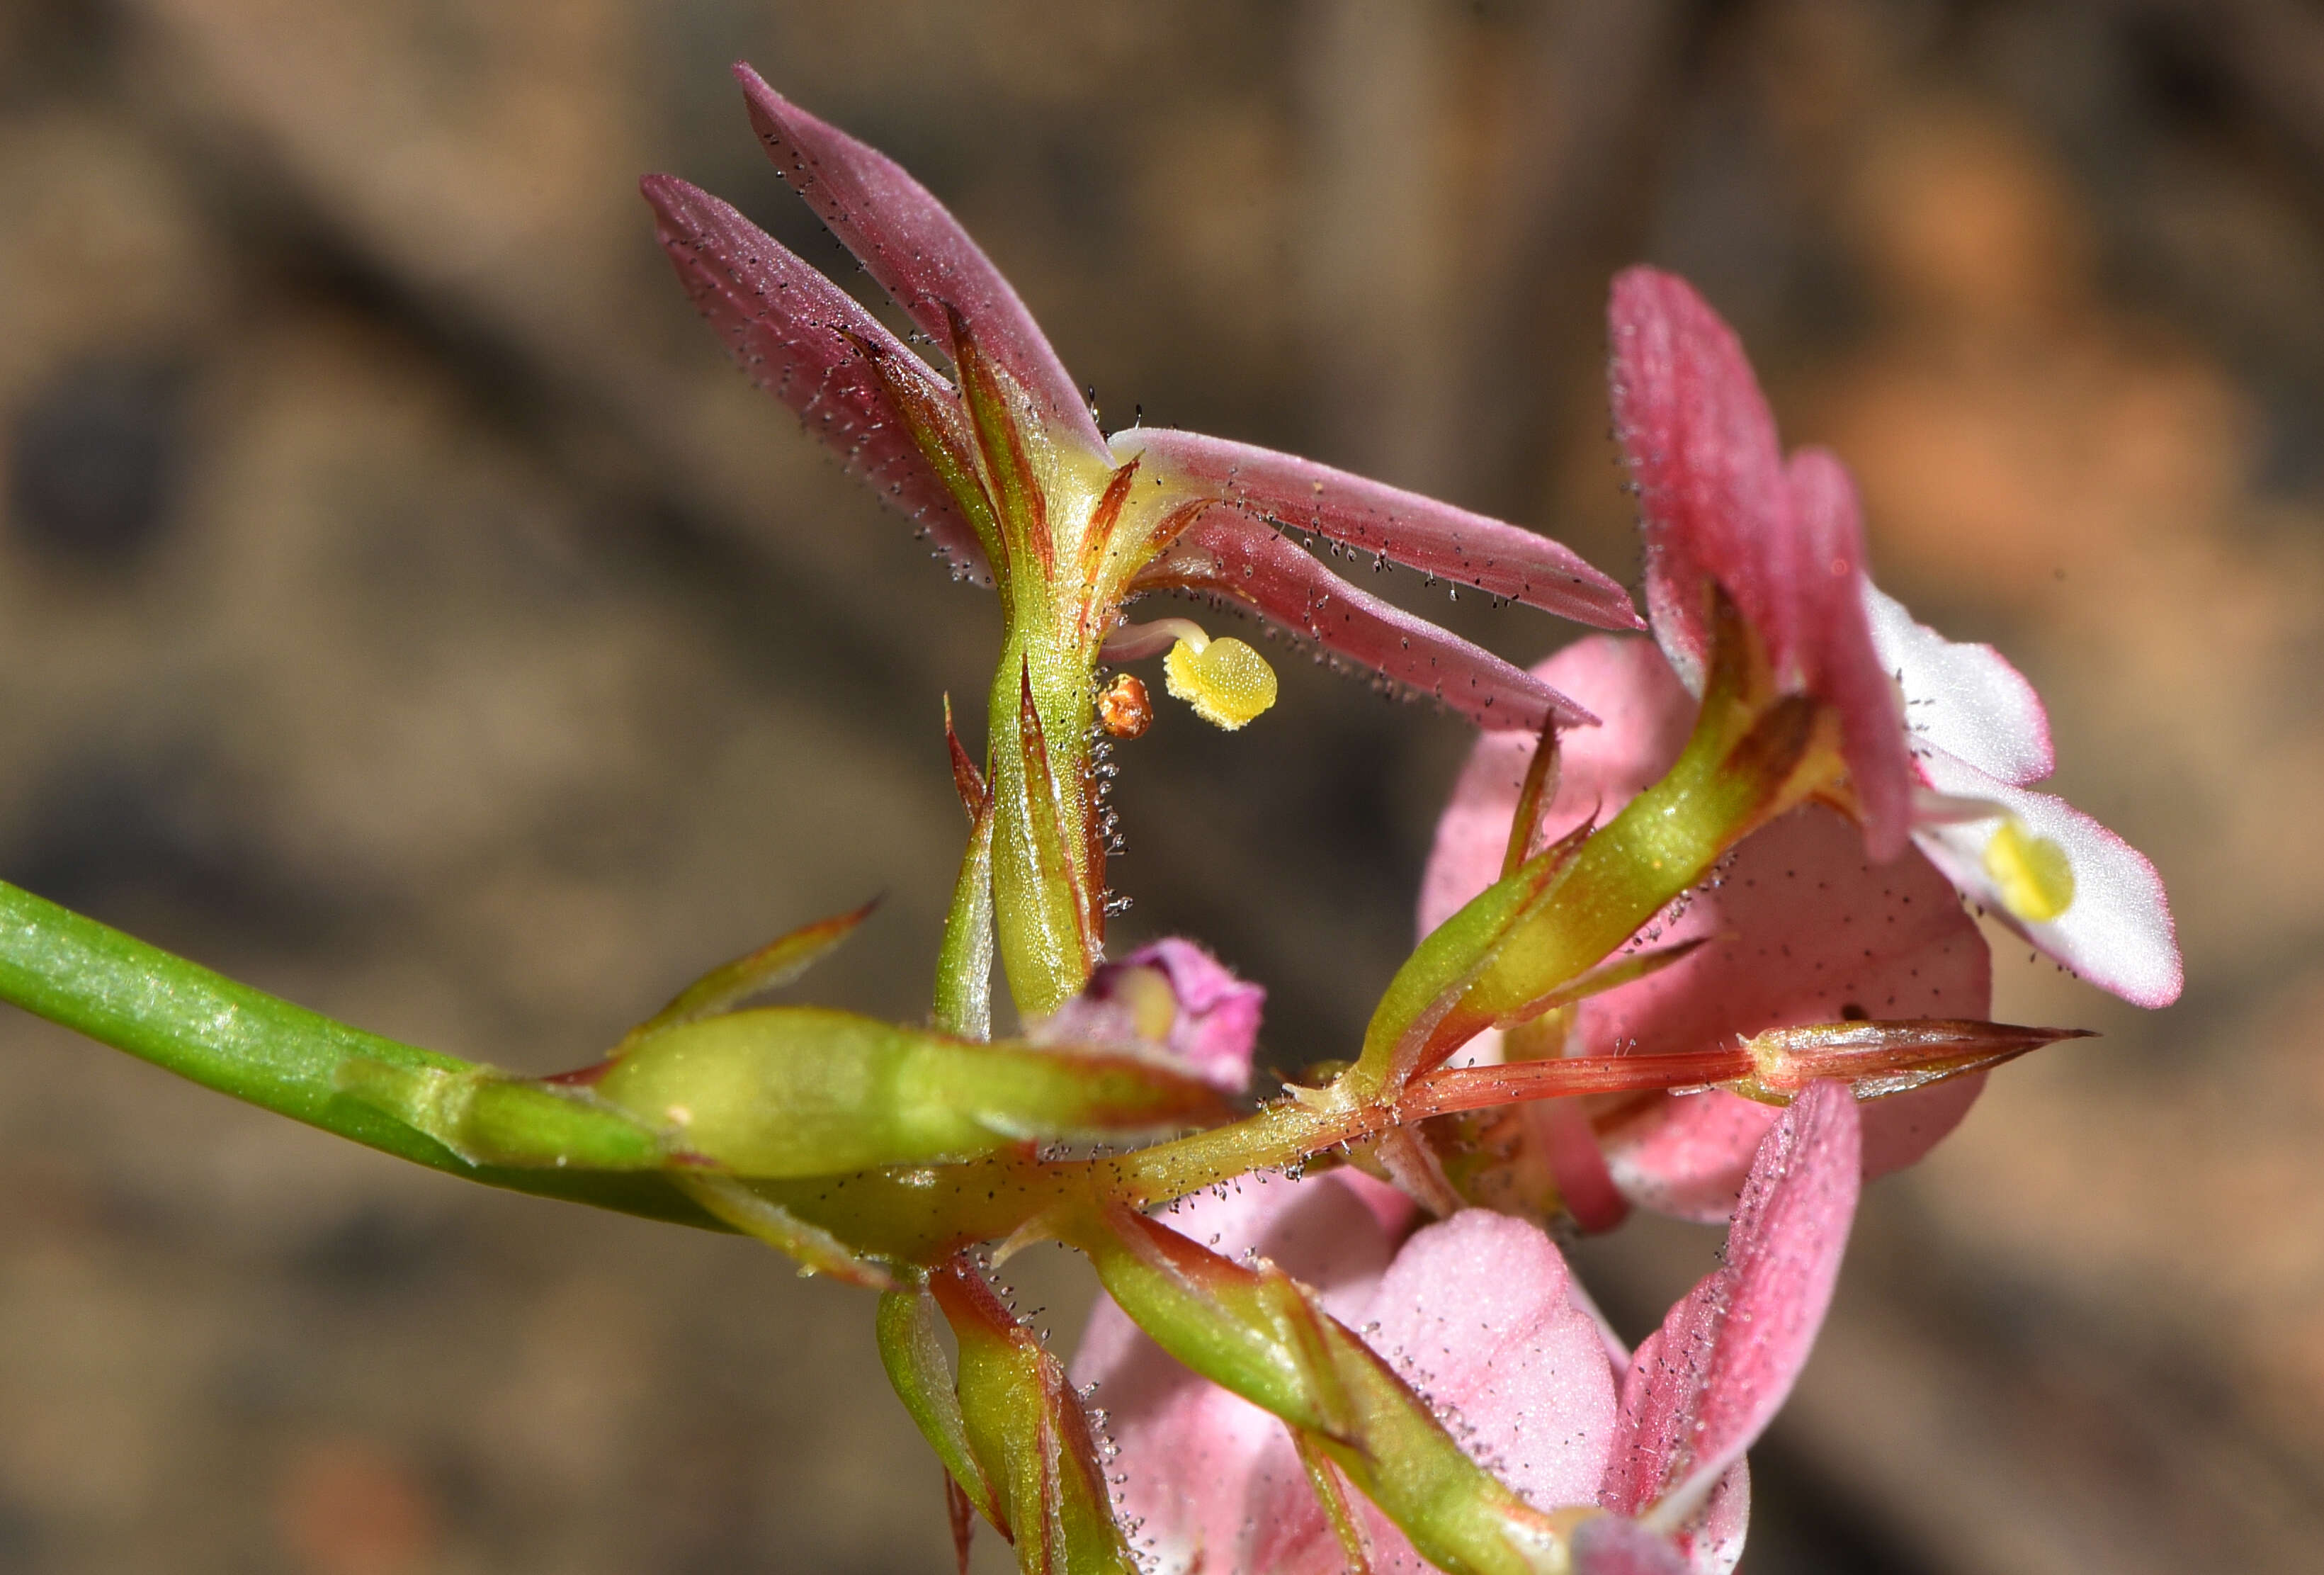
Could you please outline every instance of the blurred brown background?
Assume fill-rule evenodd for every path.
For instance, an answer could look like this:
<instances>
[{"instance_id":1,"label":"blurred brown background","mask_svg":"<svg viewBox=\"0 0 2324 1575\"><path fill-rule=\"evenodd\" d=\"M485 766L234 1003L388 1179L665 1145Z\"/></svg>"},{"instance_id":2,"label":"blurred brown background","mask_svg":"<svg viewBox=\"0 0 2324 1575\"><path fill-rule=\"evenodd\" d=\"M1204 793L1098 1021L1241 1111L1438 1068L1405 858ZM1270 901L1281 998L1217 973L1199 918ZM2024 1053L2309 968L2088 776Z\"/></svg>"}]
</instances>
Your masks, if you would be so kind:
<instances>
[{"instance_id":1,"label":"blurred brown background","mask_svg":"<svg viewBox=\"0 0 2324 1575\"><path fill-rule=\"evenodd\" d=\"M1106 409L1306 451L1547 528L1620 575L1637 567L1603 414L1601 301L1611 268L1643 256L1688 272L1744 332L1792 439L1838 444L1864 480L1880 577L1932 623L2004 644L2050 698L2067 792L2153 853L2173 888L2191 985L2180 1006L2142 1016L2003 949L2001 1016L2105 1030L2007 1072L1935 1160L1870 1193L1833 1328L1757 1468L1752 1573L2308 1570L2324 1542L2324 10L2294 1L1286 0L1268 5L681 0L0 0L0 875L374 1030L535 1070L586 1061L698 969L794 924L885 892L880 919L813 982L816 998L917 1017L960 836L938 737L938 692L979 693L995 619L727 366L654 250L635 175L669 168L728 196L816 259L838 255L760 158L723 67L736 56L918 172L985 241ZM0 1084L0 1568L12 1571L937 1571L948 1563L934 1468L877 1378L865 1302L747 1245L464 1188L254 1113L12 1013ZM1286 1063L1342 1050L1408 941L1410 894L1465 728L1300 664L1264 723L1228 738L1172 709L1123 759L1125 936L1191 931L1273 989L1268 1045ZM1634 1336L1705 1263L1716 1233L1640 1225L1580 1255ZM1406 577L1389 588L1525 661L1571 634L1537 615L1449 605ZM1086 1294L1055 1265L1028 1271L1068 1331Z\"/></svg>"}]
</instances>

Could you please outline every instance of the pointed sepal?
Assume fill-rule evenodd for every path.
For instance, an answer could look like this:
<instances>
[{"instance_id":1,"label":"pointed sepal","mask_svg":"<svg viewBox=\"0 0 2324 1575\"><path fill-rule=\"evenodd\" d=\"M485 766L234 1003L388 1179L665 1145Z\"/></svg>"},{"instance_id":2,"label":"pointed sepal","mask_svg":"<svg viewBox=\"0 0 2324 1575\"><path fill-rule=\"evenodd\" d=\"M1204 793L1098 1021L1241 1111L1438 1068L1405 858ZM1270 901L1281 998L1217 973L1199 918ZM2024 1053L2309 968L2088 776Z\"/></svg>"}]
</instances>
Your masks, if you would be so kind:
<instances>
[{"instance_id":1,"label":"pointed sepal","mask_svg":"<svg viewBox=\"0 0 2324 1575\"><path fill-rule=\"evenodd\" d=\"M1597 718L1536 677L1463 639L1354 587L1262 522L1214 504L1194 519L1166 551L1137 576L1135 588L1182 590L1239 603L1333 655L1370 669L1408 691L1432 698L1485 728L1536 730L1552 718L1560 726L1594 725Z\"/></svg>"},{"instance_id":2,"label":"pointed sepal","mask_svg":"<svg viewBox=\"0 0 2324 1575\"><path fill-rule=\"evenodd\" d=\"M584 1087L558 1086L481 1066L455 1069L397 1064L357 1056L340 1064L336 1079L339 1093L429 1135L471 1165L623 1172L659 1169L669 1163L669 1149L656 1131Z\"/></svg>"},{"instance_id":3,"label":"pointed sepal","mask_svg":"<svg viewBox=\"0 0 2324 1575\"><path fill-rule=\"evenodd\" d=\"M950 386L852 298L724 201L674 176L649 175L641 189L656 213L658 236L689 296L753 381L780 400L857 475L927 533L960 574L983 575L988 555L954 485L939 475L925 451L949 443L946 423L961 424Z\"/></svg>"},{"instance_id":4,"label":"pointed sepal","mask_svg":"<svg viewBox=\"0 0 2324 1575\"><path fill-rule=\"evenodd\" d=\"M893 160L788 101L745 63L734 67L754 126L775 168L926 334L950 347L954 316L973 327L1010 376L1036 399L1041 423L1094 457L1105 457L1104 442L1080 393L1014 289L945 208Z\"/></svg>"},{"instance_id":5,"label":"pointed sepal","mask_svg":"<svg viewBox=\"0 0 2324 1575\"><path fill-rule=\"evenodd\" d=\"M980 1510L1016 1547L1019 1570L1030 1575L1136 1575L1137 1565L1116 1518L1090 1422L1059 1363L1031 1329L1015 1317L975 1269L957 1259L930 1275L930 1294L954 1331L959 1352L956 1401L963 1441L988 1494Z\"/></svg>"},{"instance_id":6,"label":"pointed sepal","mask_svg":"<svg viewBox=\"0 0 2324 1575\"><path fill-rule=\"evenodd\" d=\"M802 926L747 954L711 970L681 991L658 1013L630 1031L612 1054L621 1055L649 1036L671 1027L729 1012L749 999L794 982L846 940L879 904L877 897L853 911Z\"/></svg>"},{"instance_id":7,"label":"pointed sepal","mask_svg":"<svg viewBox=\"0 0 2324 1575\"><path fill-rule=\"evenodd\" d=\"M1030 1018L1053 1012L1082 989L1096 962L1102 940L1102 912L1093 894L1102 886L1102 871L1089 866L1102 847L1091 831L1082 779L1058 770L1058 756L1034 697L1029 662L1019 662L1010 691L1015 704L995 719L1006 718L1015 759L1003 761L995 774L996 820L993 878L1001 957L1019 1009ZM1068 811L1068 791L1084 797L1079 816Z\"/></svg>"},{"instance_id":8,"label":"pointed sepal","mask_svg":"<svg viewBox=\"0 0 2324 1575\"><path fill-rule=\"evenodd\" d=\"M1624 588L1560 543L1520 527L1292 455L1180 430L1136 427L1112 435L1109 444L1117 458L1143 457L1167 482L1185 490L1209 493L1269 527L1312 533L1344 546L1420 570L1430 576L1532 606L1597 627L1628 631L1645 627Z\"/></svg>"},{"instance_id":9,"label":"pointed sepal","mask_svg":"<svg viewBox=\"0 0 2324 1575\"><path fill-rule=\"evenodd\" d=\"M1009 1525L1008 1508L969 1441L966 1425L950 1366L937 1336L937 1302L926 1290L899 1290L881 1296L877 1311L876 1334L882 1364L896 1394L947 1472L951 1483L971 1511L1001 1529Z\"/></svg>"}]
</instances>

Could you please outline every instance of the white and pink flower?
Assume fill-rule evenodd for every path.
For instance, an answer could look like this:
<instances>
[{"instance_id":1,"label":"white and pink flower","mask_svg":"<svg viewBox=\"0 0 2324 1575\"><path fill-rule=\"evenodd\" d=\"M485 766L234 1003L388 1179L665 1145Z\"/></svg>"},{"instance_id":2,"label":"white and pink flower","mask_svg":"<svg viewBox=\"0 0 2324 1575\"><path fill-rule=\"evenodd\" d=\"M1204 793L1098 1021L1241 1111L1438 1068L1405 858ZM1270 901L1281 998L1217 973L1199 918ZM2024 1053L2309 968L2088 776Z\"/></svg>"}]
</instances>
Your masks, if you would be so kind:
<instances>
[{"instance_id":1,"label":"white and pink flower","mask_svg":"<svg viewBox=\"0 0 2324 1575\"><path fill-rule=\"evenodd\" d=\"M1775 1027L1852 1018L1984 1018L1990 1006L1989 950L1959 899L1965 896L2089 980L2148 1007L2174 1000L2182 978L2167 900L2151 864L2113 833L2058 799L2028 790L2053 765L2047 720L2031 685L1989 646L1950 643L1920 625L1868 579L1854 486L1836 459L1814 449L1783 458L1772 417L1732 332L1683 281L1640 268L1617 281L1611 310L1616 427L1639 490L1654 641L1589 636L1536 667L1536 673L1602 718L1601 727L1563 735L1559 792L1544 818L1550 836L1617 811L1675 761L1692 727L1709 636L1705 579L1717 580L1760 635L1782 688L1820 697L1840 713L1856 821L1817 803L1795 811L1746 839L1713 883L1689 894L1641 932L1651 943L1703 942L1674 966L1580 1004L1567 1030L1565 1054L1692 1052ZM1584 1144L1559 1144L1550 1155L1584 1226L1611 1224L1605 1175L1633 1202L1692 1218L1723 1218L1775 1111L1727 1093L1707 1093L1600 1106L1605 1174ZM1481 738L1440 822L1418 908L1425 934L1497 877L1533 740L1504 735ZM1960 1120L1983 1083L1970 1075L1867 1107L1863 1153L1868 1176L1911 1164Z\"/></svg>"}]
</instances>

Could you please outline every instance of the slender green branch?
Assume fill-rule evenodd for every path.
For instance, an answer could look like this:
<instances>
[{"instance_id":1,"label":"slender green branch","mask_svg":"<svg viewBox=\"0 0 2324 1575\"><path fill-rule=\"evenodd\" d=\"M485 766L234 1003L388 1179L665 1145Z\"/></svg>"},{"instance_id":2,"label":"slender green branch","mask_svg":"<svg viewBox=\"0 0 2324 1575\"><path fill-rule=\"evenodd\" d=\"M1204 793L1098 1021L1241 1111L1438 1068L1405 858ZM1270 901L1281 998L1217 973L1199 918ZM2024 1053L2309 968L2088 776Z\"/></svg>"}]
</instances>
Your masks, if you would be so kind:
<instances>
[{"instance_id":1,"label":"slender green branch","mask_svg":"<svg viewBox=\"0 0 2324 1575\"><path fill-rule=\"evenodd\" d=\"M5 883L0 883L0 998L207 1087L389 1153L469 1181L706 1228L727 1229L657 1172L612 1173L470 1164L418 1130L339 1092L340 1068L357 1059L399 1066L466 1070L469 1063L359 1030L210 971Z\"/></svg>"}]
</instances>

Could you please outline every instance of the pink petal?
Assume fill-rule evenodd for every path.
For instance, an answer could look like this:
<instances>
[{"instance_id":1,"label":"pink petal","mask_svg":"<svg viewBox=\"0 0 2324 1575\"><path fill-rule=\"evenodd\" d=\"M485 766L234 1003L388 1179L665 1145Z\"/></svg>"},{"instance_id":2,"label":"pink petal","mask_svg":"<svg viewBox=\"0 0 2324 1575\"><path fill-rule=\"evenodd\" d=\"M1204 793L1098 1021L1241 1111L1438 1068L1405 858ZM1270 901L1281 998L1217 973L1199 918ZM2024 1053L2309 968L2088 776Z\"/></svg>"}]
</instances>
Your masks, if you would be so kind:
<instances>
[{"instance_id":1,"label":"pink petal","mask_svg":"<svg viewBox=\"0 0 2324 1575\"><path fill-rule=\"evenodd\" d=\"M1118 1451L1119 1509L1141 1527L1134 1539L1167 1575L1233 1570L1246 1533L1256 1472L1274 1450L1289 1454L1284 1426L1274 1417L1185 1368L1138 1329L1111 1300L1101 1295L1068 1372L1076 1386L1096 1385L1091 1399ZM1319 1292L1325 1309L1354 1324L1391 1259L1391 1233L1343 1171L1298 1182L1262 1173L1182 1202L1165 1220L1181 1234L1230 1256L1261 1255Z\"/></svg>"},{"instance_id":2,"label":"pink petal","mask_svg":"<svg viewBox=\"0 0 2324 1575\"><path fill-rule=\"evenodd\" d=\"M1387 1245L1409 1215L1409 1205L1390 1193L1395 1219L1384 1229L1349 1172L1336 1172L1298 1183L1259 1176L1183 1204L1168 1223L1230 1256L1259 1252L1317 1290L1331 1313L1359 1331L1418 1389L1446 1411L1465 1447L1538 1507L1591 1502L1605 1470L1617 1418L1616 1385L1600 1323L1549 1238L1531 1225L1471 1209L1416 1234L1390 1262ZM1102 1299L1070 1371L1076 1384L1093 1383L1118 1453L1123 1512L1143 1520L1140 1540L1166 1572L1265 1570L1270 1575L1333 1575L1342 1555L1280 1422L1177 1366ZM1356 1508L1374 1540L1376 1570L1425 1570L1402 1534L1360 1498Z\"/></svg>"},{"instance_id":3,"label":"pink petal","mask_svg":"<svg viewBox=\"0 0 2324 1575\"><path fill-rule=\"evenodd\" d=\"M1615 1422L1616 1400L1600 1331L1594 1320L1573 1303L1568 1268L1549 1237L1534 1225L1487 1210L1471 1209L1417 1232L1397 1255L1371 1300L1364 1338L1445 1415L1466 1451L1539 1508L1591 1502L1605 1466Z\"/></svg>"},{"instance_id":4,"label":"pink petal","mask_svg":"<svg viewBox=\"0 0 2324 1575\"><path fill-rule=\"evenodd\" d=\"M1100 965L1083 991L1031 1032L1037 1042L1105 1044L1150 1044L1187 1065L1194 1074L1229 1093L1240 1093L1247 1087L1266 995L1264 987L1238 978L1196 943L1169 937L1140 948L1118 961ZM1167 1016L1158 1042L1148 1038L1153 1003L1139 997L1133 981L1141 975L1157 981L1167 995Z\"/></svg>"},{"instance_id":5,"label":"pink petal","mask_svg":"<svg viewBox=\"0 0 2324 1575\"><path fill-rule=\"evenodd\" d=\"M1104 442L1077 388L1012 287L940 202L892 160L795 106L777 93L747 63L734 66L753 124L779 171L922 329L943 346L952 344L945 306L955 308L975 333L979 346L1038 401L1040 425L1111 466Z\"/></svg>"},{"instance_id":6,"label":"pink petal","mask_svg":"<svg viewBox=\"0 0 2324 1575\"><path fill-rule=\"evenodd\" d=\"M1372 1214L1380 1230L1392 1241L1400 1241L1411 1228L1419 1212L1410 1196L1391 1184L1354 1169L1343 1169L1331 1173L1336 1183L1353 1192Z\"/></svg>"},{"instance_id":7,"label":"pink petal","mask_svg":"<svg viewBox=\"0 0 2324 1575\"><path fill-rule=\"evenodd\" d=\"M1700 1223L1714 1223L1732 1212L1752 1155L1781 1114L1779 1110L1718 1089L1683 1097L1666 1096L1652 1100L1628 1124L1605 1138L1610 1173L1625 1196L1653 1212Z\"/></svg>"},{"instance_id":8,"label":"pink petal","mask_svg":"<svg viewBox=\"0 0 2324 1575\"><path fill-rule=\"evenodd\" d=\"M1880 666L1894 676L1904 695L1906 727L1914 740L1941 749L1987 775L2020 786L2042 780L2054 770L2055 757L2046 712L2033 685L1990 644L1954 643L1915 621L1904 607L1867 580L1862 585L1865 609Z\"/></svg>"},{"instance_id":9,"label":"pink petal","mask_svg":"<svg viewBox=\"0 0 2324 1575\"><path fill-rule=\"evenodd\" d=\"M1418 1232L1398 1252L1353 1328L1438 1410L1466 1451L1539 1509L1591 1503L1606 1468L1616 1418L1615 1387L1599 1324L1578 1301L1566 1265L1549 1237L1531 1225L1486 1210L1471 1209ZM1261 1451L1250 1502L1255 1534L1241 1569L1277 1575L1336 1575L1344 1559L1286 1440ZM1406 1537L1369 1504L1360 1505L1379 1571L1427 1570Z\"/></svg>"},{"instance_id":10,"label":"pink petal","mask_svg":"<svg viewBox=\"0 0 2324 1575\"><path fill-rule=\"evenodd\" d=\"M1691 689L1697 687L1710 637L1702 580L1707 576L1719 580L1766 642L1779 672L1793 669L1800 630L1794 519L1774 420L1735 334L1690 286L1674 275L1638 266L1617 276L1610 299L1611 393L1616 431L1638 492L1646 555L1646 603L1657 639Z\"/></svg>"},{"instance_id":11,"label":"pink petal","mask_svg":"<svg viewBox=\"0 0 2324 1575\"><path fill-rule=\"evenodd\" d=\"M657 215L658 236L689 295L755 382L784 403L886 500L913 519L936 542L956 570L985 578L983 553L950 494L927 464L885 386L869 366L859 342L902 360L939 391L947 385L858 303L723 201L673 176L649 175L641 189Z\"/></svg>"},{"instance_id":12,"label":"pink petal","mask_svg":"<svg viewBox=\"0 0 2324 1575\"><path fill-rule=\"evenodd\" d=\"M1136 580L1137 589L1179 588L1230 598L1409 689L1430 695L1488 729L1535 732L1553 715L1562 727L1593 724L1598 718L1538 679L1489 652L1350 585L1291 542L1255 519L1214 505L1182 534L1175 545Z\"/></svg>"},{"instance_id":13,"label":"pink petal","mask_svg":"<svg viewBox=\"0 0 2324 1575\"><path fill-rule=\"evenodd\" d=\"M1859 1189L1860 1132L1855 1098L1843 1085L1826 1080L1811 1086L1785 1112L1757 1153L1728 1242L1726 1265L1702 1282L1640 1348L1623 1390L1620 1423L1599 1501L1609 1510L1636 1517L1660 1505L1666 1515L1709 1491L1772 1421L1805 1363L1832 1293Z\"/></svg>"},{"instance_id":14,"label":"pink petal","mask_svg":"<svg viewBox=\"0 0 2324 1575\"><path fill-rule=\"evenodd\" d=\"M1717 887L1695 892L1683 913L1665 916L1646 932L1656 945L1717 937L1677 965L1580 1004L1567 1041L1570 1054L1606 1054L1707 1049L1767 1027L1841 1020L1851 1010L1873 1017L1984 1017L1990 1006L1990 954L1943 876L1915 853L1875 867L1853 829L1831 811L1810 806L1757 833L1738 850ZM1563 737L1559 791L1544 818L1547 835L1562 834L1594 811L1610 817L1677 758L1695 706L1651 644L1596 635L1565 648L1536 670L1603 715L1604 726ZM1654 1098L1605 1136L1612 1177L1634 1202L1687 1218L1724 1218L1774 1111L1724 1093ZM1421 892L1423 931L1439 922L1497 876L1531 739L1489 737L1480 741L1441 824ZM1865 1107L1867 1173L1874 1176L1914 1162L1960 1119L1982 1083L1966 1077Z\"/></svg>"},{"instance_id":15,"label":"pink petal","mask_svg":"<svg viewBox=\"0 0 2324 1575\"><path fill-rule=\"evenodd\" d=\"M2164 885L2150 860L2106 827L2058 798L2001 782L1939 750L1924 748L1919 761L1923 774L1937 792L1998 802L2037 836L2057 841L2067 852L2075 877L2075 897L2063 913L2051 922L2029 923L2008 913L1984 866L1983 852L2001 822L1996 819L1921 828L1914 833L1915 842L1960 891L2024 937L2034 947L2095 985L2143 1007L2162 1007L2176 1000L2183 986L2183 968Z\"/></svg>"},{"instance_id":16,"label":"pink petal","mask_svg":"<svg viewBox=\"0 0 2324 1575\"><path fill-rule=\"evenodd\" d=\"M1864 545L1860 506L1853 482L1841 463L1826 450L1809 449L1794 455L1787 468L1799 532L1798 602L1802 626L1803 681L1837 709L1841 718L1843 749L1856 798L1865 847L1876 863L1886 863L1904 850L1909 831L1915 777L1907 751L1893 682L1876 649L1865 607Z\"/></svg>"},{"instance_id":17,"label":"pink petal","mask_svg":"<svg viewBox=\"0 0 2324 1575\"><path fill-rule=\"evenodd\" d=\"M1191 1575L1231 1570L1246 1531L1248 1495L1255 1474L1286 1438L1282 1422L1263 1410L1179 1367L1155 1347L1150 1360L1169 1369L1130 1366L1099 1377L1093 1420L1120 1444L1112 1473L1124 1478L1116 1488L1116 1512L1155 1575ZM1101 1300L1100 1313L1130 1328L1109 1301Z\"/></svg>"},{"instance_id":18,"label":"pink petal","mask_svg":"<svg viewBox=\"0 0 2324 1575\"><path fill-rule=\"evenodd\" d=\"M1635 268L1618 278L1612 293L1613 400L1618 432L1639 491L1646 558L1647 601L1657 638L1690 688L1698 688L1708 639L1702 579L1721 584L1766 644L1778 683L1786 691L1815 694L1838 709L1867 848L1882 863L1902 852L1908 831L1914 783L1889 676L1875 651L1861 599L1865 558L1859 508L1852 482L1836 458L1812 449L1784 463L1771 414L1734 333L1688 284L1670 274Z\"/></svg>"},{"instance_id":19,"label":"pink petal","mask_svg":"<svg viewBox=\"0 0 2324 1575\"><path fill-rule=\"evenodd\" d=\"M1644 628L1624 588L1560 543L1515 525L1294 456L1193 432L1140 427L1116 433L1108 441L1118 460L1142 455L1157 473L1194 486L1275 527L1303 531L1598 627L1628 630Z\"/></svg>"}]
</instances>

